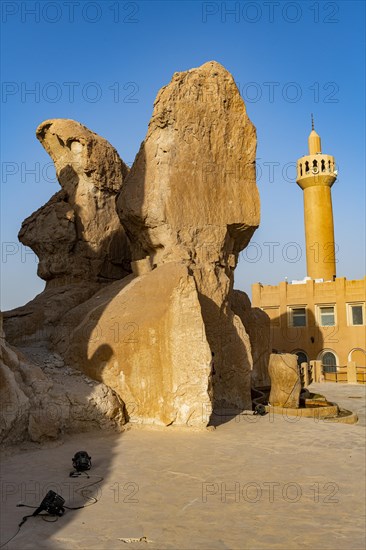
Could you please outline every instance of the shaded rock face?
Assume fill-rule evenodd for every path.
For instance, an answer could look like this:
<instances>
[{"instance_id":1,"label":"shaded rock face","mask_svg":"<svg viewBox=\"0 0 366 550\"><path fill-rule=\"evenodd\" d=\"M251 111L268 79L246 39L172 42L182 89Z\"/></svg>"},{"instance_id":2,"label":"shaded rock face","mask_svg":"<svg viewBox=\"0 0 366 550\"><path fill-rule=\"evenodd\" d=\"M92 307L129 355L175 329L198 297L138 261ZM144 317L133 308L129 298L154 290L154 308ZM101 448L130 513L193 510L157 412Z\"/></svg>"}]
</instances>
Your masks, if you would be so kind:
<instances>
[{"instance_id":1,"label":"shaded rock face","mask_svg":"<svg viewBox=\"0 0 366 550\"><path fill-rule=\"evenodd\" d=\"M197 288L207 340L215 358L216 377L213 381L216 406L221 409L227 407L250 408L250 373L252 362L249 338L239 317L230 309L229 296L233 286L233 274L239 253L248 243L259 222L259 198L255 180L256 132L246 113L245 106L232 76L217 62L209 62L196 69L174 75L171 83L160 90L154 105L154 110L147 134L129 174L124 182L117 201L118 212L131 242L133 260L150 256L152 264L158 266L173 261L183 261L193 275Z\"/></svg>"},{"instance_id":2,"label":"shaded rock face","mask_svg":"<svg viewBox=\"0 0 366 550\"><path fill-rule=\"evenodd\" d=\"M271 389L269 399L269 405L287 408L298 408L300 399L301 385L300 375L297 363L297 356L294 354L271 354L268 368L271 381Z\"/></svg>"},{"instance_id":3,"label":"shaded rock face","mask_svg":"<svg viewBox=\"0 0 366 550\"><path fill-rule=\"evenodd\" d=\"M41 348L37 351L32 350L33 359L6 343L3 332L0 336L0 396L1 400L0 419L0 444L5 445L14 444L26 440L37 442L58 438L62 433L73 433L98 429L121 430L125 420L123 405L113 391L103 384L99 384L65 365L61 357L47 352Z\"/></svg>"},{"instance_id":4,"label":"shaded rock face","mask_svg":"<svg viewBox=\"0 0 366 550\"><path fill-rule=\"evenodd\" d=\"M270 320L267 314L259 308L252 308L251 303L247 295L243 292L239 290L234 290L230 296L230 302L232 310L239 316L250 338L251 348L253 362L252 379L252 383L254 387L270 386L270 379L268 371L268 367L270 352Z\"/></svg>"},{"instance_id":5,"label":"shaded rock face","mask_svg":"<svg viewBox=\"0 0 366 550\"><path fill-rule=\"evenodd\" d=\"M94 282L89 282L75 281L74 283L49 286L32 300L23 306L4 313L4 326L7 340L13 345L26 345L33 342L43 342L48 346L52 338L54 333L58 333L61 320L66 313L87 300L97 292L104 285Z\"/></svg>"},{"instance_id":6,"label":"shaded rock face","mask_svg":"<svg viewBox=\"0 0 366 550\"><path fill-rule=\"evenodd\" d=\"M37 137L51 157L55 164L57 177L62 189L51 198L49 202L25 220L19 233L19 239L23 244L32 248L39 258L38 275L48 282L60 284L60 280L108 281L121 278L130 272L128 243L115 210L115 199L128 172L128 168L119 157L117 152L107 141L77 122L65 119L56 119L43 122L37 129Z\"/></svg>"}]
</instances>

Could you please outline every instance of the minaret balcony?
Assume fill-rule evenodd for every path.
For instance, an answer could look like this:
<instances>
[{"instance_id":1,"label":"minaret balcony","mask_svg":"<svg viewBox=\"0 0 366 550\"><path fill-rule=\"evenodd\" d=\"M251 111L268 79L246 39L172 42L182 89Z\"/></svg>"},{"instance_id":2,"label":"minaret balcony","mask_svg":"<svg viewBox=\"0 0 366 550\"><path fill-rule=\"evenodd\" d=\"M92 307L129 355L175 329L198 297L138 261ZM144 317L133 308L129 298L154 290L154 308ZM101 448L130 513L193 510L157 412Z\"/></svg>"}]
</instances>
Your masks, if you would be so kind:
<instances>
[{"instance_id":1,"label":"minaret balcony","mask_svg":"<svg viewBox=\"0 0 366 550\"><path fill-rule=\"evenodd\" d=\"M297 161L297 176L296 180L299 186L303 189L313 186L320 185L332 186L337 177L337 173L335 165L335 161L333 156L320 153L304 156Z\"/></svg>"}]
</instances>

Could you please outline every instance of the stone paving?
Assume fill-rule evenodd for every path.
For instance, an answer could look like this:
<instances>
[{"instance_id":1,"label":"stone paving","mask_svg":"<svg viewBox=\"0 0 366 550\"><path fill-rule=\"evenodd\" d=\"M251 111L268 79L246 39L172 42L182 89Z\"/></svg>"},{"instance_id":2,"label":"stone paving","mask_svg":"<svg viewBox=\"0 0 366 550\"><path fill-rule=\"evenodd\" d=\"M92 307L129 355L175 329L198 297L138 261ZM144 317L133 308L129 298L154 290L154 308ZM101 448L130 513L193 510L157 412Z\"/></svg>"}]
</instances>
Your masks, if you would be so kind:
<instances>
[{"instance_id":1,"label":"stone paving","mask_svg":"<svg viewBox=\"0 0 366 550\"><path fill-rule=\"evenodd\" d=\"M27 444L13 454L5 454L2 460L2 543L13 535L21 518L33 510L15 507L19 501L36 506L50 488L62 494L68 506L79 505L84 501L75 490L99 477L69 479L72 456L79 450L87 450L93 459L91 475L105 478L89 491L100 500L96 504L78 511L69 511L54 523L47 523L39 517L28 519L17 536L6 547L10 549L132 549L267 549L357 550L365 548L365 388L359 385L313 384L309 390L325 394L328 399L356 412L361 420L355 425L338 424L305 418L286 418L275 415L260 417L240 416L212 430L194 431L188 429L135 427L121 434L98 432L65 437L63 441L32 450Z\"/></svg>"}]
</instances>

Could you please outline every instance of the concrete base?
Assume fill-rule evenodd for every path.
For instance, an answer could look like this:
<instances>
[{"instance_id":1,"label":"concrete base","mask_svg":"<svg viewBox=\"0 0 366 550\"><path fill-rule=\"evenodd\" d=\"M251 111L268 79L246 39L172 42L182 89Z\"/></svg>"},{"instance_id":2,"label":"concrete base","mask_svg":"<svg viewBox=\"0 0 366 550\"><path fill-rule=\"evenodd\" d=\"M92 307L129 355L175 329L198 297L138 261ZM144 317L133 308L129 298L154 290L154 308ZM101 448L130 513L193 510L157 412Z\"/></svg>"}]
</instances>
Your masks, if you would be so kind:
<instances>
[{"instance_id":1,"label":"concrete base","mask_svg":"<svg viewBox=\"0 0 366 550\"><path fill-rule=\"evenodd\" d=\"M322 418L337 417L339 409L337 405L329 403L327 406L316 406L301 408L289 408L266 406L266 410L268 413L281 414L284 416L297 416L307 418Z\"/></svg>"}]
</instances>

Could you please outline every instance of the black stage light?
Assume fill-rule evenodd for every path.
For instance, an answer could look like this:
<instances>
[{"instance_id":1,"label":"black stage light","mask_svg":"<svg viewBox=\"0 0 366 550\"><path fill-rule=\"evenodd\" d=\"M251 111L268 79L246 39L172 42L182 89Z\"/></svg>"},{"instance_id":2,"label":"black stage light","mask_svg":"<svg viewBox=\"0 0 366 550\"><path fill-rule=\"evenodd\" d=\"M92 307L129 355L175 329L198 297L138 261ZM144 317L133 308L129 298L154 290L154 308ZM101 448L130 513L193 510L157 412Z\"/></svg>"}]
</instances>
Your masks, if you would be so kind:
<instances>
[{"instance_id":1,"label":"black stage light","mask_svg":"<svg viewBox=\"0 0 366 550\"><path fill-rule=\"evenodd\" d=\"M58 516L62 516L65 511L63 505L65 501L61 496L54 492L55 491L50 490L46 495L39 506L32 515L35 516L39 514L40 512L45 511L51 515Z\"/></svg>"},{"instance_id":2,"label":"black stage light","mask_svg":"<svg viewBox=\"0 0 366 550\"><path fill-rule=\"evenodd\" d=\"M91 468L91 458L86 451L80 451L75 454L75 455L72 460L72 463L76 471L80 472L88 470Z\"/></svg>"}]
</instances>

